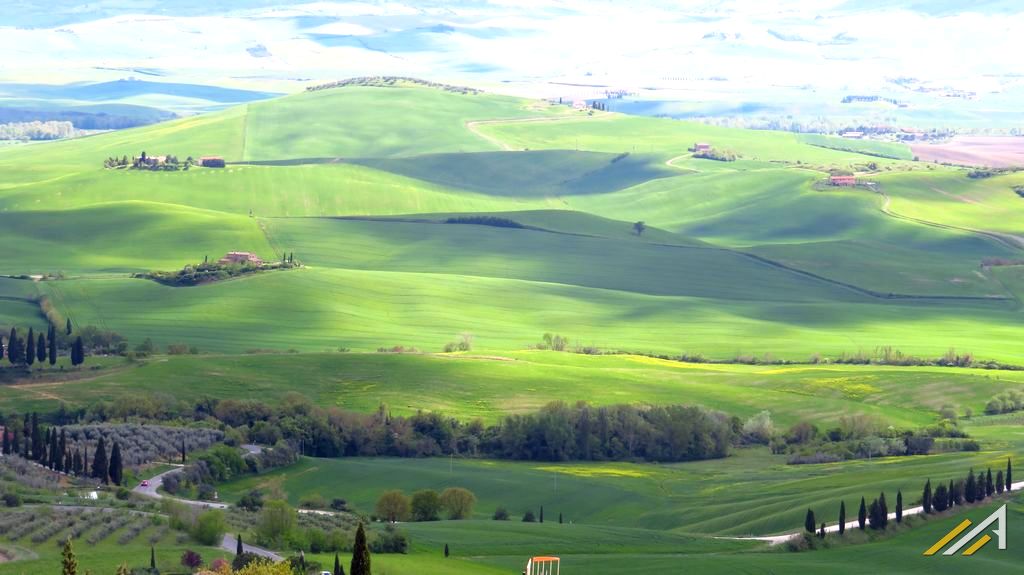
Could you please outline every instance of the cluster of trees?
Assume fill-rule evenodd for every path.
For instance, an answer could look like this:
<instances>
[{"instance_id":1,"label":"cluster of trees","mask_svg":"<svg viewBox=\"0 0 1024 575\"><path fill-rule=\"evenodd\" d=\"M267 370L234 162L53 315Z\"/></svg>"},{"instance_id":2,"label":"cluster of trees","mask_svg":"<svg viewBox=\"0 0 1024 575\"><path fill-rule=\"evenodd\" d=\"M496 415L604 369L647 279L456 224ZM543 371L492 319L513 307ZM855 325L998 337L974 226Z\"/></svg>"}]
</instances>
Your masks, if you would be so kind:
<instances>
[{"instance_id":1,"label":"cluster of trees","mask_svg":"<svg viewBox=\"0 0 1024 575\"><path fill-rule=\"evenodd\" d=\"M985 404L985 414L991 415L1014 412L1024 409L1024 394L1017 390L1013 389L995 396Z\"/></svg>"},{"instance_id":2,"label":"cluster of trees","mask_svg":"<svg viewBox=\"0 0 1024 575\"><path fill-rule=\"evenodd\" d=\"M975 475L973 468L969 471L965 479L951 480L946 484L940 483L933 489L930 478L925 484L922 495L922 506L925 513L941 512L958 505L980 502L997 494L1010 491L1012 487L1012 462L1008 458L1005 473L999 469L994 477L990 468L985 472L980 471Z\"/></svg>"},{"instance_id":3,"label":"cluster of trees","mask_svg":"<svg viewBox=\"0 0 1024 575\"><path fill-rule=\"evenodd\" d=\"M444 223L449 224L465 224L480 225L496 227L521 229L526 227L520 223L508 218L482 215L472 215L470 216L457 216L447 218Z\"/></svg>"},{"instance_id":4,"label":"cluster of trees","mask_svg":"<svg viewBox=\"0 0 1024 575\"><path fill-rule=\"evenodd\" d=\"M728 150L711 149L696 151L692 154L692 158L706 159L718 161L729 162L736 161L738 157L735 152Z\"/></svg>"},{"instance_id":5,"label":"cluster of trees","mask_svg":"<svg viewBox=\"0 0 1024 575\"><path fill-rule=\"evenodd\" d=\"M187 265L180 270L174 271L155 271L134 274L133 277L152 280L165 285L176 287L195 286L267 270L290 269L301 266L301 262L295 262L293 254L289 254L279 262L266 263L259 266L250 263L226 265L208 261L195 265Z\"/></svg>"},{"instance_id":6,"label":"cluster of trees","mask_svg":"<svg viewBox=\"0 0 1024 575\"><path fill-rule=\"evenodd\" d=\"M176 494L193 487L197 489L198 499L212 499L214 492L213 485L246 474L253 474L277 467L287 466L297 461L298 453L292 446L281 440L274 447L262 449L259 453L251 454L242 457L236 448L226 445L215 446L199 456L180 471L164 476L163 486L167 493ZM257 508L263 504L258 504L242 505ZM184 443L182 448L183 462L185 450Z\"/></svg>"},{"instance_id":7,"label":"cluster of trees","mask_svg":"<svg viewBox=\"0 0 1024 575\"><path fill-rule=\"evenodd\" d=\"M105 168L112 169L127 169L158 171L170 171L187 170L197 162L190 156L186 158L184 162L181 162L178 157L173 155L161 156L148 156L146 152L142 151L139 157L134 156L130 159L125 155L120 158L110 157L104 160L103 164Z\"/></svg>"},{"instance_id":8,"label":"cluster of trees","mask_svg":"<svg viewBox=\"0 0 1024 575\"><path fill-rule=\"evenodd\" d=\"M1014 185L1012 188L1015 193L1019 196L1023 198L1024 198L1024 185Z\"/></svg>"},{"instance_id":9,"label":"cluster of trees","mask_svg":"<svg viewBox=\"0 0 1024 575\"><path fill-rule=\"evenodd\" d=\"M446 488L442 493L429 489L419 490L410 497L398 490L385 491L377 501L375 511L378 518L393 523L411 520L418 522L438 521L443 513L448 519L455 520L467 519L471 517L477 498L471 491L460 487Z\"/></svg>"},{"instance_id":10,"label":"cluster of trees","mask_svg":"<svg viewBox=\"0 0 1024 575\"><path fill-rule=\"evenodd\" d=\"M725 457L730 444L738 440L742 420L698 407L616 405L596 407L580 402L573 405L554 401L535 414L511 416L490 427L479 420L464 422L436 413L420 412L408 417L393 416L383 404L375 413L362 413L315 405L300 394L293 393L272 404L251 400L205 398L191 403L164 396L124 396L112 402L100 402L76 416L99 422L115 416L219 422L226 425L225 433L231 441L273 445L282 440L298 448L300 454L319 457L370 456L423 457L445 455L531 460L626 460L679 461Z\"/></svg>"},{"instance_id":11,"label":"cluster of trees","mask_svg":"<svg viewBox=\"0 0 1024 575\"><path fill-rule=\"evenodd\" d=\"M443 349L444 353L450 353L458 351L461 352L469 351L472 349L473 337L471 333L462 333L456 341L446 343Z\"/></svg>"},{"instance_id":12,"label":"cluster of trees","mask_svg":"<svg viewBox=\"0 0 1024 575\"><path fill-rule=\"evenodd\" d=\"M31 366L38 361L41 365L46 361L52 366L56 364L58 355L58 336L55 328L51 324L46 335L41 332L35 334L33 328L29 328L26 338L22 339L19 335L16 327L12 327L5 343L4 338L0 335L0 359L4 358L5 352L9 363L13 365L26 366ZM72 363L77 366L84 362L83 342L79 336L72 344Z\"/></svg>"},{"instance_id":13,"label":"cluster of trees","mask_svg":"<svg viewBox=\"0 0 1024 575\"><path fill-rule=\"evenodd\" d=\"M25 141L44 140L53 140L74 137L79 133L69 121L37 121L25 122L0 123L0 140L21 140Z\"/></svg>"},{"instance_id":14,"label":"cluster of trees","mask_svg":"<svg viewBox=\"0 0 1024 575\"><path fill-rule=\"evenodd\" d=\"M40 425L38 414L25 414L22 426L5 424L2 440L2 451L4 455L18 455L55 471L81 477L92 477L107 483L122 484L124 477L124 463L119 443L115 441L108 454L106 443L101 435L94 449L91 464L88 447L77 447L68 438L66 429Z\"/></svg>"},{"instance_id":15,"label":"cluster of trees","mask_svg":"<svg viewBox=\"0 0 1024 575\"><path fill-rule=\"evenodd\" d=\"M435 88L455 93L475 95L483 92L479 89L436 82L410 77L395 76L372 76L368 77L356 77L307 87L306 91L316 91L341 87L352 86L391 87L400 84L409 84Z\"/></svg>"}]
</instances>

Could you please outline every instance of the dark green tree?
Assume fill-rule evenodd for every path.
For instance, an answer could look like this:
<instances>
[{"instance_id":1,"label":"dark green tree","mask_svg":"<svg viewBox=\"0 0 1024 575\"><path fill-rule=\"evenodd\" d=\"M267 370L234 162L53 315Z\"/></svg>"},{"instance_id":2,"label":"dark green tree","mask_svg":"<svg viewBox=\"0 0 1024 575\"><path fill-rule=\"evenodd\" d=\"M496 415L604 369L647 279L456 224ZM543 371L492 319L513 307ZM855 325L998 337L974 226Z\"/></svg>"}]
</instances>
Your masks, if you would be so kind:
<instances>
[{"instance_id":1,"label":"dark green tree","mask_svg":"<svg viewBox=\"0 0 1024 575\"><path fill-rule=\"evenodd\" d=\"M888 508L887 503L884 492L881 492L879 499L879 511L880 515L879 518L881 525L881 529L885 529L887 527L888 519Z\"/></svg>"},{"instance_id":2,"label":"dark green tree","mask_svg":"<svg viewBox=\"0 0 1024 575\"><path fill-rule=\"evenodd\" d=\"M7 357L10 364L15 364L19 362L18 351L17 353L18 339L16 327L12 327L7 341Z\"/></svg>"},{"instance_id":3,"label":"dark green tree","mask_svg":"<svg viewBox=\"0 0 1024 575\"><path fill-rule=\"evenodd\" d=\"M992 473L991 468L988 468L986 475L985 488L986 497L991 497L995 492L995 487Z\"/></svg>"},{"instance_id":4,"label":"dark green tree","mask_svg":"<svg viewBox=\"0 0 1024 575\"><path fill-rule=\"evenodd\" d=\"M449 557L450 553L448 544L446 543L444 547L444 557L447 558Z\"/></svg>"},{"instance_id":5,"label":"dark green tree","mask_svg":"<svg viewBox=\"0 0 1024 575\"><path fill-rule=\"evenodd\" d=\"M930 479L928 479L924 487L922 498L922 506L924 514L930 514L932 511L932 489Z\"/></svg>"},{"instance_id":6,"label":"dark green tree","mask_svg":"<svg viewBox=\"0 0 1024 575\"><path fill-rule=\"evenodd\" d=\"M116 485L122 485L123 477L123 464L121 450L117 441L115 441L111 451L109 465L109 476L111 481Z\"/></svg>"},{"instance_id":7,"label":"dark green tree","mask_svg":"<svg viewBox=\"0 0 1024 575\"><path fill-rule=\"evenodd\" d=\"M975 475L972 468L967 476L965 484L965 491L964 495L965 499L968 503L973 503L976 499L977 487Z\"/></svg>"},{"instance_id":8,"label":"dark green tree","mask_svg":"<svg viewBox=\"0 0 1024 575\"><path fill-rule=\"evenodd\" d=\"M156 570L155 547L151 545L150 568L151 572Z\"/></svg>"},{"instance_id":9,"label":"dark green tree","mask_svg":"<svg viewBox=\"0 0 1024 575\"><path fill-rule=\"evenodd\" d=\"M1012 466L1010 458L1008 458L1006 472L1005 477L1005 481L1006 491L1009 492L1012 490Z\"/></svg>"},{"instance_id":10,"label":"dark green tree","mask_svg":"<svg viewBox=\"0 0 1024 575\"><path fill-rule=\"evenodd\" d=\"M42 436L38 422L38 414L34 413L33 412L31 420L31 448L30 457L35 461L39 461L43 459L45 449Z\"/></svg>"},{"instance_id":11,"label":"dark green tree","mask_svg":"<svg viewBox=\"0 0 1024 575\"><path fill-rule=\"evenodd\" d=\"M59 447L58 434L55 428L49 431L50 439L47 460L48 465L52 470L59 471L62 460L62 456L59 451Z\"/></svg>"},{"instance_id":12,"label":"dark green tree","mask_svg":"<svg viewBox=\"0 0 1024 575\"><path fill-rule=\"evenodd\" d=\"M23 361L29 366L33 365L35 361L35 343L36 341L33 329L30 326L28 333L26 347L24 354Z\"/></svg>"},{"instance_id":13,"label":"dark green tree","mask_svg":"<svg viewBox=\"0 0 1024 575\"><path fill-rule=\"evenodd\" d=\"M543 523L544 521L544 508L542 505L540 508L539 519L539 523Z\"/></svg>"},{"instance_id":14,"label":"dark green tree","mask_svg":"<svg viewBox=\"0 0 1024 575\"><path fill-rule=\"evenodd\" d=\"M72 324L70 318L67 318L66 323L66 328L65 332L69 337L72 333Z\"/></svg>"},{"instance_id":15,"label":"dark green tree","mask_svg":"<svg viewBox=\"0 0 1024 575\"><path fill-rule=\"evenodd\" d=\"M353 556L350 565L350 575L371 575L371 558L364 528L361 522L357 529L353 549Z\"/></svg>"},{"instance_id":16,"label":"dark green tree","mask_svg":"<svg viewBox=\"0 0 1024 575\"><path fill-rule=\"evenodd\" d=\"M948 503L950 499L948 495L946 485L941 484L936 488L933 509L934 507L935 512L941 512L950 507Z\"/></svg>"},{"instance_id":17,"label":"dark green tree","mask_svg":"<svg viewBox=\"0 0 1024 575\"><path fill-rule=\"evenodd\" d=\"M244 551L243 541L240 533L238 533L236 537L236 556L241 556ZM337 562L337 553L336 555L336 564Z\"/></svg>"},{"instance_id":18,"label":"dark green tree","mask_svg":"<svg viewBox=\"0 0 1024 575\"><path fill-rule=\"evenodd\" d=\"M62 552L62 575L77 575L78 563L73 549L71 537L69 536L65 541Z\"/></svg>"},{"instance_id":19,"label":"dark green tree","mask_svg":"<svg viewBox=\"0 0 1024 575\"><path fill-rule=\"evenodd\" d=\"M44 335L40 332L37 338L36 351L36 358L41 365L46 361L47 357L47 344Z\"/></svg>"},{"instance_id":20,"label":"dark green tree","mask_svg":"<svg viewBox=\"0 0 1024 575\"><path fill-rule=\"evenodd\" d=\"M823 521L820 525L820 530L819 528L818 534L819 538L824 539L826 535L826 525Z\"/></svg>"},{"instance_id":21,"label":"dark green tree","mask_svg":"<svg viewBox=\"0 0 1024 575\"><path fill-rule=\"evenodd\" d=\"M558 520L559 524L563 524L563 516L562 512L559 512L559 516Z\"/></svg>"},{"instance_id":22,"label":"dark green tree","mask_svg":"<svg viewBox=\"0 0 1024 575\"><path fill-rule=\"evenodd\" d=\"M808 508L806 513L805 520L805 530L809 533L814 535L816 528L816 521L815 516L812 510Z\"/></svg>"},{"instance_id":23,"label":"dark green tree","mask_svg":"<svg viewBox=\"0 0 1024 575\"><path fill-rule=\"evenodd\" d=\"M344 571L340 563L338 553L335 554L334 569L331 575L344 575Z\"/></svg>"},{"instance_id":24,"label":"dark green tree","mask_svg":"<svg viewBox=\"0 0 1024 575\"><path fill-rule=\"evenodd\" d=\"M901 523L903 515L903 499L901 490L898 490L897 495L896 503L895 518L897 523Z\"/></svg>"},{"instance_id":25,"label":"dark green tree","mask_svg":"<svg viewBox=\"0 0 1024 575\"><path fill-rule=\"evenodd\" d=\"M862 497L858 514L858 524L860 529L863 530L865 529L867 520L867 508L865 499Z\"/></svg>"},{"instance_id":26,"label":"dark green tree","mask_svg":"<svg viewBox=\"0 0 1024 575\"><path fill-rule=\"evenodd\" d=\"M3 432L2 443L2 451L3 455L10 455L11 451L10 432L5 428Z\"/></svg>"},{"instance_id":27,"label":"dark green tree","mask_svg":"<svg viewBox=\"0 0 1024 575\"><path fill-rule=\"evenodd\" d=\"M57 361L57 348L56 335L55 330L51 327L50 332L50 336L48 342L48 359L51 366L55 365Z\"/></svg>"},{"instance_id":28,"label":"dark green tree","mask_svg":"<svg viewBox=\"0 0 1024 575\"><path fill-rule=\"evenodd\" d=\"M846 501L839 501L839 535L846 533Z\"/></svg>"},{"instance_id":29,"label":"dark green tree","mask_svg":"<svg viewBox=\"0 0 1024 575\"><path fill-rule=\"evenodd\" d=\"M83 364L85 355L83 342L81 337L77 336L73 344L71 357L72 359L72 365L77 366Z\"/></svg>"},{"instance_id":30,"label":"dark green tree","mask_svg":"<svg viewBox=\"0 0 1024 575\"><path fill-rule=\"evenodd\" d=\"M997 494L1002 494L1005 489L1005 482L1003 473L1002 469L997 471L995 486Z\"/></svg>"},{"instance_id":31,"label":"dark green tree","mask_svg":"<svg viewBox=\"0 0 1024 575\"><path fill-rule=\"evenodd\" d=\"M104 484L109 483L109 465L106 452L104 436L100 435L95 452L91 472L91 477L101 480Z\"/></svg>"}]
</instances>

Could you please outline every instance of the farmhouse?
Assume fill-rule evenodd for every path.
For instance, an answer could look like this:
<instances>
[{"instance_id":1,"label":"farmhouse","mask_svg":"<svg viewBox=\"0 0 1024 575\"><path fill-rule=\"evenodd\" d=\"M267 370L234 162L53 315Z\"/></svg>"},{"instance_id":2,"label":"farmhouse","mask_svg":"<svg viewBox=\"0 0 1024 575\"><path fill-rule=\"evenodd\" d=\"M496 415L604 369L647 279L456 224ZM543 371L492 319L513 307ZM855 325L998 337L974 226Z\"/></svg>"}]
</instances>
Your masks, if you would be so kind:
<instances>
[{"instance_id":1,"label":"farmhouse","mask_svg":"<svg viewBox=\"0 0 1024 575\"><path fill-rule=\"evenodd\" d=\"M844 176L830 176L829 180L829 184L833 186L855 186L857 182L855 176Z\"/></svg>"},{"instance_id":2,"label":"farmhouse","mask_svg":"<svg viewBox=\"0 0 1024 575\"><path fill-rule=\"evenodd\" d=\"M248 252L232 252L229 252L223 257L218 260L218 264L224 265L243 264L251 264L257 266L263 265L263 260L255 254Z\"/></svg>"},{"instance_id":3,"label":"farmhouse","mask_svg":"<svg viewBox=\"0 0 1024 575\"><path fill-rule=\"evenodd\" d=\"M696 152L703 152L710 151L712 147L707 143L698 142L694 144L693 151Z\"/></svg>"},{"instance_id":4,"label":"farmhouse","mask_svg":"<svg viewBox=\"0 0 1024 575\"><path fill-rule=\"evenodd\" d=\"M199 159L199 165L203 167L223 168L226 164L223 158L218 156L204 156Z\"/></svg>"},{"instance_id":5,"label":"farmhouse","mask_svg":"<svg viewBox=\"0 0 1024 575\"><path fill-rule=\"evenodd\" d=\"M587 105L585 101L583 100L578 99L574 101L572 105L573 109L578 110L583 110L587 109Z\"/></svg>"}]
</instances>

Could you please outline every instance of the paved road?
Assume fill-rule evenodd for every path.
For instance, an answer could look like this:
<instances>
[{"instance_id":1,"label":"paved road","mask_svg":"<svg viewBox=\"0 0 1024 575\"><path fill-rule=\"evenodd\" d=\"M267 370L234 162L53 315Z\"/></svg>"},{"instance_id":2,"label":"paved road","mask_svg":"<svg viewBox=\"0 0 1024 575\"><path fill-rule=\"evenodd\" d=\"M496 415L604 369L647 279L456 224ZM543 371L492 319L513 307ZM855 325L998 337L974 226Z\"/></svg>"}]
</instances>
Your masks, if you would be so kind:
<instances>
[{"instance_id":1,"label":"paved road","mask_svg":"<svg viewBox=\"0 0 1024 575\"><path fill-rule=\"evenodd\" d=\"M275 562L283 560L283 557L271 551L258 547L246 544L243 540L243 551L265 557ZM237 541L235 537L231 535L225 535L221 544L221 548L232 553L236 552L237 548Z\"/></svg>"},{"instance_id":2,"label":"paved road","mask_svg":"<svg viewBox=\"0 0 1024 575\"><path fill-rule=\"evenodd\" d=\"M228 505L221 503L191 500L166 496L158 491L162 485L163 479L166 475L180 471L180 468L174 468L153 477L148 480L148 486L137 485L133 490L137 494L157 499L168 499L196 507L204 508L227 509Z\"/></svg>"},{"instance_id":3,"label":"paved road","mask_svg":"<svg viewBox=\"0 0 1024 575\"><path fill-rule=\"evenodd\" d=\"M806 531L801 530L789 533L771 536L724 537L717 537L721 539L750 540L764 541L774 545L781 544L798 537ZM923 513L923 507L919 506L903 510L903 516L917 515ZM859 523L856 518L846 523L846 530L859 529ZM839 529L839 523L826 526L826 533L836 533ZM1018 491L1024 488L1024 481L1011 484L1012 491ZM889 519L895 520L895 512L887 514ZM855 516L857 511L855 508L853 512Z\"/></svg>"}]
</instances>

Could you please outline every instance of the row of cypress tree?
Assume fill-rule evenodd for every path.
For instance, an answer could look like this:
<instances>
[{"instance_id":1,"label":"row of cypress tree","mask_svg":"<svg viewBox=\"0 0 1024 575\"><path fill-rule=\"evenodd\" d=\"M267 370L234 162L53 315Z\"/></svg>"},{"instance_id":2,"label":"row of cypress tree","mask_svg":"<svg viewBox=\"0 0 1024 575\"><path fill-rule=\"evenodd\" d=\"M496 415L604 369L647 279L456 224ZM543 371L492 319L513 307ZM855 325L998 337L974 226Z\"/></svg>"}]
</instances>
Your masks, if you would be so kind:
<instances>
[{"instance_id":1,"label":"row of cypress tree","mask_svg":"<svg viewBox=\"0 0 1024 575\"><path fill-rule=\"evenodd\" d=\"M1000 469L994 477L990 468L985 472L975 473L972 467L965 479L957 481L950 481L948 487L940 483L933 492L930 478L926 482L922 496L922 507L925 514L944 511L956 505L963 505L965 501L969 503L981 502L994 495L1012 491L1012 462L1008 457L1005 473ZM883 530L888 526L888 506L884 492L869 505L862 496L858 512L858 526L862 531L868 526L875 530ZM808 509L805 518L805 530L812 535L816 533L821 537L825 536L825 523L818 524L813 510ZM902 491L897 491L895 517L896 523L901 523L903 516L903 500ZM838 531L841 536L846 530L846 508L844 500L840 505Z\"/></svg>"},{"instance_id":2,"label":"row of cypress tree","mask_svg":"<svg viewBox=\"0 0 1024 575\"><path fill-rule=\"evenodd\" d=\"M2 434L2 453L6 455L17 454L55 471L81 476L89 476L107 483L122 485L124 479L123 458L119 444L116 440L108 455L105 439L101 434L90 465L88 447L81 449L69 449L66 430L48 427L43 432L37 414L26 414L23 426L6 426Z\"/></svg>"},{"instance_id":3,"label":"row of cypress tree","mask_svg":"<svg viewBox=\"0 0 1024 575\"><path fill-rule=\"evenodd\" d=\"M12 327L5 343L4 338L0 335L0 360L5 356L11 365L18 365L31 366L38 361L41 364L48 361L51 366L56 365L58 354L57 342L58 338L55 327L51 324L46 335L41 332L35 335L33 328L29 328L27 336L24 340L18 335L17 328ZM84 363L85 354L83 341L79 335L72 343L71 348L72 364L76 366ZM69 320L66 330L66 335L71 336L71 325Z\"/></svg>"}]
</instances>

